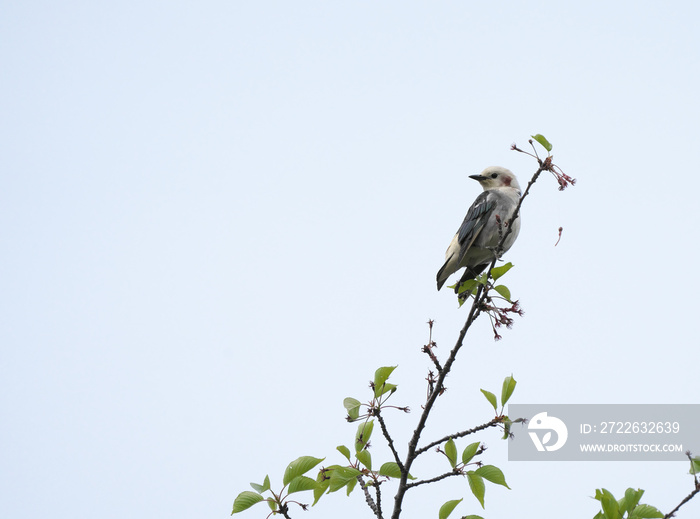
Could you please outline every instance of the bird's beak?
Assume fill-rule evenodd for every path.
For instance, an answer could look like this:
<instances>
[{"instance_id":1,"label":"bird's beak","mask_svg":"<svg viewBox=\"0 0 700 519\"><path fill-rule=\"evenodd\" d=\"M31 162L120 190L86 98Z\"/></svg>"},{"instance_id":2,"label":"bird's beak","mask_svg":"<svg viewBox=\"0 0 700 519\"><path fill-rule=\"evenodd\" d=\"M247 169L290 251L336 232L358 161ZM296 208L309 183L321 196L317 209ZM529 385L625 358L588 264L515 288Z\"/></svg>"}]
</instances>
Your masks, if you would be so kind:
<instances>
[{"instance_id":1,"label":"bird's beak","mask_svg":"<svg viewBox=\"0 0 700 519\"><path fill-rule=\"evenodd\" d=\"M480 182L487 179L488 178L481 175L472 175L468 177L475 180L476 180Z\"/></svg>"}]
</instances>

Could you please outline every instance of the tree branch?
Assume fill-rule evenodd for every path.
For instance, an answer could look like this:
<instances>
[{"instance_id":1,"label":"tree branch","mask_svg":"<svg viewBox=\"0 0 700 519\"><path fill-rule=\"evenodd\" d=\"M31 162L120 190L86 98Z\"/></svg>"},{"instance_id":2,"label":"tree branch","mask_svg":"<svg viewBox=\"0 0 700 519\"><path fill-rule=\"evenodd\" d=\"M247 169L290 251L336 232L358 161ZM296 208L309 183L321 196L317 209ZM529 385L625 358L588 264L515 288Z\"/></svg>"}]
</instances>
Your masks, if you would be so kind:
<instances>
[{"instance_id":1,"label":"tree branch","mask_svg":"<svg viewBox=\"0 0 700 519\"><path fill-rule=\"evenodd\" d=\"M488 422L468 430L446 436L427 445L417 450L415 454L417 456L427 451L431 448L435 446L443 443L451 439L459 438L497 425L503 422L499 417L497 417Z\"/></svg>"},{"instance_id":2,"label":"tree branch","mask_svg":"<svg viewBox=\"0 0 700 519\"><path fill-rule=\"evenodd\" d=\"M372 510L378 519L383 519L380 508L379 507L372 498L367 487L362 478L362 475L358 475L357 480L361 487L364 492L366 501L368 505Z\"/></svg>"},{"instance_id":3,"label":"tree branch","mask_svg":"<svg viewBox=\"0 0 700 519\"><path fill-rule=\"evenodd\" d=\"M399 519L401 512L403 499L408 488L407 478L411 466L417 455L417 445L435 401L443 389L445 379L450 371L458 353L462 346L467 332L480 314L488 293L488 288L484 285L480 285L475 296L466 321L448 358L438 376L435 386L424 407L416 428L409 442L408 449L397 492L394 499L394 508L391 519ZM528 196L530 188L537 180L542 171L551 168L551 160L549 156L544 162L538 159L539 167L529 182L525 191L522 195L508 223L507 227L497 247L492 261L487 272L487 278L499 257L506 239L512 231L512 224L518 216L524 199Z\"/></svg>"},{"instance_id":4,"label":"tree branch","mask_svg":"<svg viewBox=\"0 0 700 519\"><path fill-rule=\"evenodd\" d=\"M691 463L691 470L693 474L694 478L694 483L695 489L687 496L670 512L664 516L664 519L668 519L674 516L677 511L685 504L691 500L694 496L700 493L700 483L694 470L694 465L692 455L690 451L686 451L686 455Z\"/></svg>"},{"instance_id":5,"label":"tree branch","mask_svg":"<svg viewBox=\"0 0 700 519\"><path fill-rule=\"evenodd\" d=\"M282 504L281 504L279 508L278 513L282 514L285 519L291 519L291 518L288 514L288 504L284 503Z\"/></svg>"},{"instance_id":6,"label":"tree branch","mask_svg":"<svg viewBox=\"0 0 700 519\"><path fill-rule=\"evenodd\" d=\"M459 471L454 471L445 473L439 476L426 480L421 480L416 482L412 482L407 484L407 488L412 488L423 484L432 483L436 482L451 476L464 475Z\"/></svg>"},{"instance_id":7,"label":"tree branch","mask_svg":"<svg viewBox=\"0 0 700 519\"><path fill-rule=\"evenodd\" d=\"M700 487L697 487L687 496L670 512L664 516L664 519L668 519L674 516L677 511L685 504L691 500L694 496L700 493Z\"/></svg>"},{"instance_id":8,"label":"tree branch","mask_svg":"<svg viewBox=\"0 0 700 519\"><path fill-rule=\"evenodd\" d=\"M457 342L453 348L442 370L439 374L436 384L426 403L416 428L409 442L408 451L405 462L396 496L392 519L398 519L400 516L402 503L407 487L407 481L408 473L412 464L416 457L417 445L431 410L443 387L445 378L449 372L459 350L462 346L464 338L473 321L477 318L480 313L480 307L482 300L484 286L480 285L478 291L464 326L460 332Z\"/></svg>"}]
</instances>

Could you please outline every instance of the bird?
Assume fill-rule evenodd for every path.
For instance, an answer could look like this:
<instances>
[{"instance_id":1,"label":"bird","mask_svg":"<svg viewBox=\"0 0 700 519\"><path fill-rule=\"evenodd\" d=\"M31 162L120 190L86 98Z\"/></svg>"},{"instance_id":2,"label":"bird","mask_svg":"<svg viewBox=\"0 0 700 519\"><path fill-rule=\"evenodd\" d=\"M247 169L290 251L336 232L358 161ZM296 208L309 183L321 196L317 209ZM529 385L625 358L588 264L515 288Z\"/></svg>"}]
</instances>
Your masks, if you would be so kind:
<instances>
[{"instance_id":1,"label":"bird","mask_svg":"<svg viewBox=\"0 0 700 519\"><path fill-rule=\"evenodd\" d=\"M464 273L455 287L457 293L462 283L479 275L490 263L494 258L495 251L518 204L521 194L521 190L516 177L510 170L499 166L491 166L483 170L480 174L468 177L479 182L484 191L477 197L469 209L461 225L447 249L444 264L439 270L436 277L438 292L452 274L466 266ZM509 250L515 241L520 231L520 215L512 223L512 229L499 252L503 254Z\"/></svg>"}]
</instances>

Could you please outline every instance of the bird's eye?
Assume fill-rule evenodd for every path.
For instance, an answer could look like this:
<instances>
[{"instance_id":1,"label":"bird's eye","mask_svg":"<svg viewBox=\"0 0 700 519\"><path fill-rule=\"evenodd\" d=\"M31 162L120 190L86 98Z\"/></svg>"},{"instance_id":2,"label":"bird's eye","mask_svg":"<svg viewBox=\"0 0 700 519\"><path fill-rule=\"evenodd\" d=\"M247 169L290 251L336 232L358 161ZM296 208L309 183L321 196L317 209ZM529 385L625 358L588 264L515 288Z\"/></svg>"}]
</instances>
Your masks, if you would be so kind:
<instances>
[{"instance_id":1,"label":"bird's eye","mask_svg":"<svg viewBox=\"0 0 700 519\"><path fill-rule=\"evenodd\" d=\"M496 179L498 175L497 173L493 173L491 176L491 178L495 179L495 177Z\"/></svg>"}]
</instances>

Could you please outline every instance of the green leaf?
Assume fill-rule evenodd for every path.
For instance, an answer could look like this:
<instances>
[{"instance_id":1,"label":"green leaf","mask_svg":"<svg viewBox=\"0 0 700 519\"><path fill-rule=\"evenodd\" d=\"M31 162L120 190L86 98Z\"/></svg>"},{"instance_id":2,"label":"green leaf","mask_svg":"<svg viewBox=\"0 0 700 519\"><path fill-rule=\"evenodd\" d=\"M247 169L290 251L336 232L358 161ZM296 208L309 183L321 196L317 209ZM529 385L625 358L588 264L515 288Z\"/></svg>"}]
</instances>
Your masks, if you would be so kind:
<instances>
[{"instance_id":1,"label":"green leaf","mask_svg":"<svg viewBox=\"0 0 700 519\"><path fill-rule=\"evenodd\" d=\"M401 478L401 472L399 467L397 463L393 462L386 462L381 466L379 470L379 474L385 476L393 478Z\"/></svg>"},{"instance_id":2,"label":"green leaf","mask_svg":"<svg viewBox=\"0 0 700 519\"><path fill-rule=\"evenodd\" d=\"M290 482L288 489L289 494L301 491L314 490L318 485L316 481L306 476L298 476Z\"/></svg>"},{"instance_id":3,"label":"green leaf","mask_svg":"<svg viewBox=\"0 0 700 519\"><path fill-rule=\"evenodd\" d=\"M360 410L361 402L356 399L350 397L344 398L343 404L348 413L349 418L354 421L354 420L358 419Z\"/></svg>"},{"instance_id":4,"label":"green leaf","mask_svg":"<svg viewBox=\"0 0 700 519\"><path fill-rule=\"evenodd\" d=\"M464 282L460 285L459 292L457 293L461 294L466 292L474 294L479 284L475 279L469 279Z\"/></svg>"},{"instance_id":5,"label":"green leaf","mask_svg":"<svg viewBox=\"0 0 700 519\"><path fill-rule=\"evenodd\" d=\"M462 462L465 464L469 463L476 453L479 447L480 442L475 442L468 445L464 450L462 454Z\"/></svg>"},{"instance_id":6,"label":"green leaf","mask_svg":"<svg viewBox=\"0 0 700 519\"><path fill-rule=\"evenodd\" d=\"M618 502L621 511L628 513L628 514L636 507L645 491L641 489L634 490L633 488L628 488L625 492L625 496L621 499Z\"/></svg>"},{"instance_id":7,"label":"green leaf","mask_svg":"<svg viewBox=\"0 0 700 519\"><path fill-rule=\"evenodd\" d=\"M504 429L504 433L502 437L503 440L509 439L511 434L511 427L514 422L510 420L508 416L503 416L502 419L502 424ZM517 419L516 422L520 422L524 419Z\"/></svg>"},{"instance_id":8,"label":"green leaf","mask_svg":"<svg viewBox=\"0 0 700 519\"><path fill-rule=\"evenodd\" d=\"M348 497L353 490L358 482L357 478L352 478L354 479L349 480L347 484L347 489L346 494Z\"/></svg>"},{"instance_id":9,"label":"green leaf","mask_svg":"<svg viewBox=\"0 0 700 519\"><path fill-rule=\"evenodd\" d=\"M324 494L328 488L329 483L327 483L323 486L317 486L317 487L314 491L314 501L311 506L313 506L317 503Z\"/></svg>"},{"instance_id":10,"label":"green leaf","mask_svg":"<svg viewBox=\"0 0 700 519\"><path fill-rule=\"evenodd\" d=\"M503 384L501 398L501 402L504 407L511 396L514 390L517 383L512 375L505 378Z\"/></svg>"},{"instance_id":11,"label":"green leaf","mask_svg":"<svg viewBox=\"0 0 700 519\"><path fill-rule=\"evenodd\" d=\"M503 473L499 468L492 465L484 465L475 470L475 473L479 475L483 478L493 483L498 484L510 489L505 480Z\"/></svg>"},{"instance_id":12,"label":"green leaf","mask_svg":"<svg viewBox=\"0 0 700 519\"><path fill-rule=\"evenodd\" d=\"M620 519L619 506L617 501L612 494L607 489L602 489L602 495L600 500L603 512L606 519Z\"/></svg>"},{"instance_id":13,"label":"green leaf","mask_svg":"<svg viewBox=\"0 0 700 519\"><path fill-rule=\"evenodd\" d=\"M475 471L467 471L467 477L469 484L471 490L474 495L479 501L483 509L484 508L485 484L481 476L475 473Z\"/></svg>"},{"instance_id":14,"label":"green leaf","mask_svg":"<svg viewBox=\"0 0 700 519\"><path fill-rule=\"evenodd\" d=\"M665 517L665 514L664 514L656 508L652 506L644 504L641 504L636 507L633 510L629 515L629 519L661 519Z\"/></svg>"},{"instance_id":15,"label":"green leaf","mask_svg":"<svg viewBox=\"0 0 700 519\"><path fill-rule=\"evenodd\" d=\"M263 484L261 485L254 483L250 483L251 487L259 493L261 494L266 491L270 489L270 485L269 476L266 475L265 479Z\"/></svg>"},{"instance_id":16,"label":"green leaf","mask_svg":"<svg viewBox=\"0 0 700 519\"><path fill-rule=\"evenodd\" d=\"M379 396L389 393L393 394L397 389L397 386L393 384L388 383L384 383L380 392Z\"/></svg>"},{"instance_id":17,"label":"green leaf","mask_svg":"<svg viewBox=\"0 0 700 519\"><path fill-rule=\"evenodd\" d=\"M452 467L455 468L457 459L457 451L455 443L453 439L449 439L445 445L444 451Z\"/></svg>"},{"instance_id":18,"label":"green leaf","mask_svg":"<svg viewBox=\"0 0 700 519\"><path fill-rule=\"evenodd\" d=\"M464 516L460 519L485 519L481 516L475 515L470 515L466 516Z\"/></svg>"},{"instance_id":19,"label":"green leaf","mask_svg":"<svg viewBox=\"0 0 700 519\"><path fill-rule=\"evenodd\" d=\"M313 506L317 503L323 494L328 490L330 483L330 477L335 468L339 467L338 465L334 465L321 470L320 470L316 478L317 486L314 490L314 499Z\"/></svg>"},{"instance_id":20,"label":"green leaf","mask_svg":"<svg viewBox=\"0 0 700 519\"><path fill-rule=\"evenodd\" d=\"M510 270L513 266L514 265L510 262L498 267L494 267L491 271L491 276L494 280L494 281L500 278L501 277Z\"/></svg>"},{"instance_id":21,"label":"green leaf","mask_svg":"<svg viewBox=\"0 0 700 519\"><path fill-rule=\"evenodd\" d=\"M264 500L262 496L256 492L244 491L239 494L235 499L233 505L232 515L240 512L245 510L249 508L255 504Z\"/></svg>"},{"instance_id":22,"label":"green leaf","mask_svg":"<svg viewBox=\"0 0 700 519\"><path fill-rule=\"evenodd\" d=\"M335 448L349 460L347 461L351 461L351 454L349 448L343 445L340 445Z\"/></svg>"},{"instance_id":23,"label":"green leaf","mask_svg":"<svg viewBox=\"0 0 700 519\"><path fill-rule=\"evenodd\" d=\"M324 487L320 487L320 486L315 489L314 490L314 501L311 506L315 506L315 505L320 499L324 494L328 487L327 485Z\"/></svg>"},{"instance_id":24,"label":"green leaf","mask_svg":"<svg viewBox=\"0 0 700 519\"><path fill-rule=\"evenodd\" d=\"M330 478L329 489L330 492L334 492L346 486L348 482L356 478L362 472L352 467L338 467L333 470Z\"/></svg>"},{"instance_id":25,"label":"green leaf","mask_svg":"<svg viewBox=\"0 0 700 519\"><path fill-rule=\"evenodd\" d=\"M273 500L275 499L268 498L266 501L269 507L272 511L276 511L277 509L277 502Z\"/></svg>"},{"instance_id":26,"label":"green leaf","mask_svg":"<svg viewBox=\"0 0 700 519\"><path fill-rule=\"evenodd\" d=\"M445 519L451 514L454 509L463 499L459 499L457 500L453 500L445 502L441 507L439 511L439 519Z\"/></svg>"},{"instance_id":27,"label":"green leaf","mask_svg":"<svg viewBox=\"0 0 700 519\"><path fill-rule=\"evenodd\" d=\"M400 479L401 477L401 472L399 467L397 463L393 462L386 462L381 466L379 470L379 474L385 476ZM406 477L412 480L417 479L410 474Z\"/></svg>"},{"instance_id":28,"label":"green leaf","mask_svg":"<svg viewBox=\"0 0 700 519\"><path fill-rule=\"evenodd\" d=\"M495 290L503 297L510 302L511 300L511 294L508 288L504 285L499 285L494 287L494 291Z\"/></svg>"},{"instance_id":29,"label":"green leaf","mask_svg":"<svg viewBox=\"0 0 700 519\"><path fill-rule=\"evenodd\" d=\"M363 450L356 453L357 458L367 469L371 471L372 469L372 464L371 455L369 451L367 450Z\"/></svg>"},{"instance_id":30,"label":"green leaf","mask_svg":"<svg viewBox=\"0 0 700 519\"><path fill-rule=\"evenodd\" d=\"M397 366L392 366L390 367L381 367L376 370L374 380L374 396L379 397L385 392L383 387L390 375L394 370Z\"/></svg>"},{"instance_id":31,"label":"green leaf","mask_svg":"<svg viewBox=\"0 0 700 519\"><path fill-rule=\"evenodd\" d=\"M373 430L374 420L370 420L366 422L359 425L356 433L355 442L355 448L356 452L363 450L366 446L371 436Z\"/></svg>"},{"instance_id":32,"label":"green leaf","mask_svg":"<svg viewBox=\"0 0 700 519\"><path fill-rule=\"evenodd\" d=\"M324 458L321 459L309 456L303 456L293 461L287 466L283 479L283 485L285 486L295 478L306 473L320 463Z\"/></svg>"},{"instance_id":33,"label":"green leaf","mask_svg":"<svg viewBox=\"0 0 700 519\"><path fill-rule=\"evenodd\" d=\"M492 393L486 390L482 389L481 390L481 391L494 408L494 410L497 410L497 397Z\"/></svg>"},{"instance_id":34,"label":"green leaf","mask_svg":"<svg viewBox=\"0 0 700 519\"><path fill-rule=\"evenodd\" d=\"M694 457L692 458L691 459L691 466L690 471L689 473L694 475L696 474L700 474L700 457Z\"/></svg>"},{"instance_id":35,"label":"green leaf","mask_svg":"<svg viewBox=\"0 0 700 519\"><path fill-rule=\"evenodd\" d=\"M550 153L553 147L549 142L544 136L540 134L535 134L537 135L532 135L532 138L538 142L540 144Z\"/></svg>"}]
</instances>

